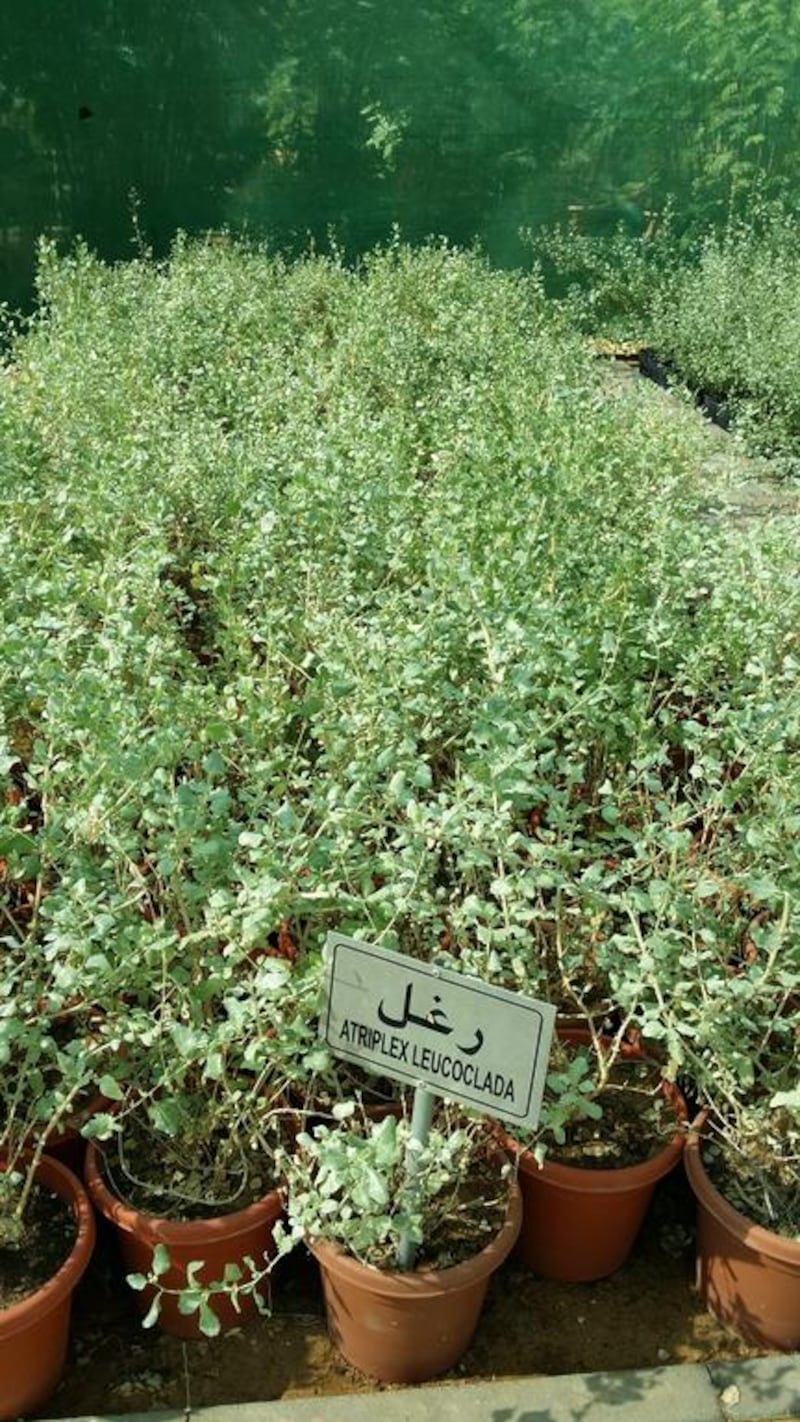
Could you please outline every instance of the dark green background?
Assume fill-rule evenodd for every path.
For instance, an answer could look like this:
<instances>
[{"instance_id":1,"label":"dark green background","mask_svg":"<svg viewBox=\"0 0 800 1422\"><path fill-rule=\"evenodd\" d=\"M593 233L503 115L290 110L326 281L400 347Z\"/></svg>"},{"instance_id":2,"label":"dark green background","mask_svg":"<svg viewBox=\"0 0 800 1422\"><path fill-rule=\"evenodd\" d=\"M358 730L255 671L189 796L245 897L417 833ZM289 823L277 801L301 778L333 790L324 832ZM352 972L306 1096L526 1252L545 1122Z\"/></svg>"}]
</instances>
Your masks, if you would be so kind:
<instances>
[{"instance_id":1,"label":"dark green background","mask_svg":"<svg viewBox=\"0 0 800 1422\"><path fill-rule=\"evenodd\" d=\"M571 205L583 230L604 231L622 221L632 232L644 232L672 194L680 225L718 220L758 192L791 191L797 175L800 22L794 0L264 0L4 0L0 40L0 299L29 303L36 234L47 230L67 240L77 232L110 259L132 254L134 205L145 243L162 252L177 228L195 231L227 225L294 247L325 243L330 227L349 254L388 236L393 222L413 241L435 232L465 243L478 236L498 263L525 261L519 227L566 219Z\"/></svg>"}]
</instances>

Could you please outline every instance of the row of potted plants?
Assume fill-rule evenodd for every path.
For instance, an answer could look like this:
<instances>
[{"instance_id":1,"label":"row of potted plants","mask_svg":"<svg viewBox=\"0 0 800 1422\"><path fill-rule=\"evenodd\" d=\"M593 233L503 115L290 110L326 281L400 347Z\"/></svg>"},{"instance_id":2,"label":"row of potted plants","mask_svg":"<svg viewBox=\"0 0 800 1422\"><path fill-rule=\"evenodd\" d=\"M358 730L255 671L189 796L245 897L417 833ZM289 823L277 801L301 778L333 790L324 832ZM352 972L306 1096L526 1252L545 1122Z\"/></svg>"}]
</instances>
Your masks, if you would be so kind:
<instances>
[{"instance_id":1,"label":"row of potted plants","mask_svg":"<svg viewBox=\"0 0 800 1422\"><path fill-rule=\"evenodd\" d=\"M146 1326L159 1325L183 1337L211 1336L269 1308L275 1261L300 1241L309 1243L321 1263L331 1332L349 1361L384 1380L418 1381L452 1365L472 1336L489 1277L518 1239L518 1256L539 1275L577 1281L605 1277L627 1258L657 1181L680 1161L687 1121L685 1099L665 1074L664 1055L645 1049L624 1014L615 1020L562 1028L551 1062L542 1121L534 1140L445 1111L421 1155L413 1187L404 1184L409 1129L407 1101L379 1098L386 1084L337 1079L346 1067L309 1074L306 1102L290 1102L278 1061L234 1067L215 1081L205 1076L207 1042L197 1033L193 1056L174 1063L175 1037L163 1021L140 1047L114 1030L111 1016L82 1040L82 1071L53 1089L49 1118L37 1129L21 1111L17 1134L6 1125L2 1247L11 1259L20 1248L37 1256L41 1230L53 1235L53 1216L41 1216L43 1187L68 1202L76 1223L68 1254L44 1287L3 1310L0 1340L9 1418L37 1404L56 1382L65 1356L70 1293L90 1258L94 1234L92 1210L74 1175L56 1157L66 1155L76 1166L80 1131L90 1140L84 1174L92 1203L117 1229L130 1284L140 1294ZM729 1095L727 1112L698 1065L696 1085L716 1107L711 1135L729 1132L729 1147L713 1168L723 1194L708 1181L695 1135L689 1136L689 1172L700 1202L699 1279L710 1307L752 1341L771 1347L795 1347L799 1283L791 1093L756 1094L748 1104L723 1081L724 1049L712 1058L706 1047L706 1069ZM397 1269L395 1251L405 1236L426 1250L412 1274ZM768 1091L787 1071L780 1059L756 1061ZM164 1072L156 1088L147 1080L154 1046ZM21 1104L39 1110L17 1086L5 1119ZM371 1307L353 1302L350 1285L369 1294ZM440 1313L454 1288L456 1320ZM91 1060L112 1051L102 1077ZM772 1228L753 1224L763 1214L762 1191ZM252 985L266 1008L263 984ZM705 1129L708 1106L695 1127ZM380 1104L368 1104L372 1085Z\"/></svg>"},{"instance_id":2,"label":"row of potted plants","mask_svg":"<svg viewBox=\"0 0 800 1422\"><path fill-rule=\"evenodd\" d=\"M292 265L236 246L179 244L169 262L105 268L81 248L63 262L43 251L39 317L18 339L3 377L2 446L9 477L4 526L0 885L7 970L0 998L2 1237L17 1254L27 1235L37 1157L57 1146L70 1117L91 1145L88 1168L95 1201L122 1223L135 1210L192 1230L206 1209L268 1234L287 1180L292 1239L312 1232L314 1181L348 1150L386 1157L373 1182L383 1250L397 1224L380 1200L403 1153L405 1125L315 1133L366 1085L341 1076L316 1036L322 949L331 928L552 1001L589 1031L591 1052L554 1058L543 1127L518 1169L523 1194L567 1166L558 1150L597 1157L596 1118L618 1094L615 1073L639 1036L655 1045L665 1081L685 1074L724 1139L786 1182L764 1222L797 1233L784 1204L797 1177L795 764L798 589L793 544L783 531L735 534L701 519L691 434L654 409L608 401L579 341L546 304L537 279L491 272L475 254L390 247L353 269L314 259ZM239 1309L267 1307L272 1277L255 1242L205 1271L182 1277L169 1229L129 1261L149 1313L210 1332ZM457 1161L448 1131L430 1161L432 1215L446 1209ZM473 1125L454 1127L460 1150L486 1156L486 1136ZM318 1217L333 1226L353 1203L332 1190ZM717 1173L738 1201L747 1168Z\"/></svg>"}]
</instances>

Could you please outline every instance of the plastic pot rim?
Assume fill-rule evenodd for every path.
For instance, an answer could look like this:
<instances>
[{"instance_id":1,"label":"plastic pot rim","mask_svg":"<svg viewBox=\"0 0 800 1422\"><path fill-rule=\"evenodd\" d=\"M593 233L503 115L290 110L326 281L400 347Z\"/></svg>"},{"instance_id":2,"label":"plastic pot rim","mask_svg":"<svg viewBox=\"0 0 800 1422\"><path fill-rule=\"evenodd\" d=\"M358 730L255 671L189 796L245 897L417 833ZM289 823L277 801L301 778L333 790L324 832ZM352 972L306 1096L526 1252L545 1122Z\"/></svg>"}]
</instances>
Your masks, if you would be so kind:
<instances>
[{"instance_id":1,"label":"plastic pot rim","mask_svg":"<svg viewBox=\"0 0 800 1422\"><path fill-rule=\"evenodd\" d=\"M0 1330L4 1340L29 1327L61 1305L67 1296L73 1292L89 1263L95 1243L96 1231L94 1216L88 1195L78 1177L60 1162L44 1155L36 1169L35 1180L55 1192L71 1211L76 1223L76 1236L69 1254L55 1273L35 1291L23 1299L0 1311Z\"/></svg>"},{"instance_id":2,"label":"plastic pot rim","mask_svg":"<svg viewBox=\"0 0 800 1422\"><path fill-rule=\"evenodd\" d=\"M325 1240L307 1239L307 1246L323 1268L372 1294L417 1299L472 1287L497 1270L510 1253L520 1232L523 1212L521 1191L516 1181L511 1178L505 1220L494 1238L476 1254L458 1264L442 1269L425 1269L406 1271L381 1269L364 1263L349 1254L339 1244Z\"/></svg>"},{"instance_id":3,"label":"plastic pot rim","mask_svg":"<svg viewBox=\"0 0 800 1422\"><path fill-rule=\"evenodd\" d=\"M720 1225L752 1251L796 1270L800 1267L800 1241L781 1235L758 1224L743 1214L727 1201L710 1179L702 1159L703 1130L709 1119L709 1110L702 1109L691 1124L687 1138L684 1158L687 1175L698 1202L711 1213Z\"/></svg>"},{"instance_id":4,"label":"plastic pot rim","mask_svg":"<svg viewBox=\"0 0 800 1422\"><path fill-rule=\"evenodd\" d=\"M188 1221L177 1221L143 1212L119 1199L105 1183L100 1162L101 1154L94 1142L89 1142L85 1165L85 1180L91 1199L102 1214L119 1228L153 1244L201 1247L217 1236L232 1239L261 1223L272 1223L278 1220L284 1209L281 1191L277 1187L249 1205L231 1213Z\"/></svg>"}]
</instances>

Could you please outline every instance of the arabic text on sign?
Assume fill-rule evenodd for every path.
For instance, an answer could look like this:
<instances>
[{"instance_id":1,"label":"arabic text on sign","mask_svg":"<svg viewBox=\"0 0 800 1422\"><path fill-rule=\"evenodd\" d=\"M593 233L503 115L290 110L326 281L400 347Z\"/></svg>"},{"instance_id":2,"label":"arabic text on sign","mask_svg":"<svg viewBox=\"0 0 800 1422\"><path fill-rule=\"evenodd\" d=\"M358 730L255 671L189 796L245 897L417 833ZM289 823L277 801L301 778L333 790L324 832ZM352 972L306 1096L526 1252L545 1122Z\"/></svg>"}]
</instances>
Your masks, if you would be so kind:
<instances>
[{"instance_id":1,"label":"arabic text on sign","mask_svg":"<svg viewBox=\"0 0 800 1422\"><path fill-rule=\"evenodd\" d=\"M406 984L403 1006L403 1013L401 1017L390 1017L385 1010L383 1000L378 1004L377 1017L384 1025L401 1030L409 1023L438 1034L450 1035L454 1029L446 1023L447 1013L440 1005L442 999L438 994L433 997L433 1005L425 1015L414 1014L411 1010L411 998L414 984ZM469 1046L456 1045L462 1054L472 1056L479 1051L484 1041L483 1033L479 1027L475 1035L475 1041Z\"/></svg>"}]
</instances>

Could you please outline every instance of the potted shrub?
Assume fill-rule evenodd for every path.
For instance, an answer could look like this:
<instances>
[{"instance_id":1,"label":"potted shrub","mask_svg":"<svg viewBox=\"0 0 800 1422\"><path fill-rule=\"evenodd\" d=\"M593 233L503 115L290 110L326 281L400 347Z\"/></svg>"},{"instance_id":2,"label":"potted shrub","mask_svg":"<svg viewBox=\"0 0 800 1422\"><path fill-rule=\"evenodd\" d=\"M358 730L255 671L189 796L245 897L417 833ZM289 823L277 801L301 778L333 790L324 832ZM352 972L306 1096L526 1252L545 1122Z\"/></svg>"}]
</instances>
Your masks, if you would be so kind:
<instances>
[{"instance_id":1,"label":"potted shrub","mask_svg":"<svg viewBox=\"0 0 800 1422\"><path fill-rule=\"evenodd\" d=\"M413 1184L406 1181L410 1127L407 1118L388 1115L381 1122L345 1120L333 1128L320 1125L298 1137L295 1151L286 1160L287 1229L280 1239L282 1253L304 1240L320 1264L330 1334L347 1361L382 1381L417 1383L451 1368L466 1349L474 1332L489 1280L513 1247L521 1224L521 1198L509 1164L480 1122L452 1124L443 1113L422 1148L416 1151ZM417 1248L416 1268L401 1270L397 1263L398 1248L405 1237ZM345 1103L336 1112L344 1118L348 1109Z\"/></svg>"},{"instance_id":2,"label":"potted shrub","mask_svg":"<svg viewBox=\"0 0 800 1422\"><path fill-rule=\"evenodd\" d=\"M525 1264L541 1276L572 1282L589 1281L607 1276L623 1264L632 1249L657 1182L677 1166L683 1149L686 1108L680 1091L664 1077L661 1065L624 1027L610 1033L572 1026L560 1029L553 1048L539 1128L528 1140L501 1134L507 1148L516 1150L525 1217L517 1251Z\"/></svg>"},{"instance_id":3,"label":"potted shrub","mask_svg":"<svg viewBox=\"0 0 800 1422\"><path fill-rule=\"evenodd\" d=\"M696 943L693 956L684 955L684 979L668 1003L668 1024L695 1084L700 1110L687 1144L686 1169L698 1202L697 1283L711 1313L760 1347L795 1349L800 1345L800 1099L797 1071L798 980L794 964L797 924L792 919L790 898L777 895L750 925L743 953L732 956L729 944Z\"/></svg>"},{"instance_id":4,"label":"potted shrub","mask_svg":"<svg viewBox=\"0 0 800 1422\"><path fill-rule=\"evenodd\" d=\"M540 1121L535 1131L522 1136L510 1126L500 1133L506 1147L516 1152L525 1209L518 1251L526 1266L543 1276L573 1282L602 1278L622 1266L631 1251L657 1182L674 1168L681 1158L687 1113L684 1098L670 1077L673 1073L660 1048L643 1040L641 1028L645 980L635 956L627 953L619 935L596 933L589 913L572 916L565 907L566 891L559 888L547 948L549 979L543 994L559 1005L556 1036L552 1046ZM620 1004L604 1012L603 998Z\"/></svg>"},{"instance_id":5,"label":"potted shrub","mask_svg":"<svg viewBox=\"0 0 800 1422\"><path fill-rule=\"evenodd\" d=\"M800 1092L797 1087L754 1101L730 1102L699 1113L686 1146L686 1170L698 1204L697 1247L697 1284L709 1310L722 1322L731 1326L747 1341L762 1347L796 1351L800 1343Z\"/></svg>"},{"instance_id":6,"label":"potted shrub","mask_svg":"<svg viewBox=\"0 0 800 1422\"><path fill-rule=\"evenodd\" d=\"M29 943L27 954L12 952L0 999L0 1417L14 1419L45 1402L60 1378L66 1356L72 1295L90 1260L95 1238L94 1214L81 1183L65 1165L45 1154L48 1144L78 1103L94 1092L105 1045L74 1037L63 1046L43 1005L34 949Z\"/></svg>"},{"instance_id":7,"label":"potted shrub","mask_svg":"<svg viewBox=\"0 0 800 1422\"><path fill-rule=\"evenodd\" d=\"M295 1113L282 1096L284 1047L264 1024L291 1020L290 1003L301 1012L305 998L294 990L287 962L270 958L254 964L244 955L224 993L195 990L177 995L156 1018L131 1008L127 1021L126 1067L131 1085L131 1102L113 1116L100 1117L85 1132L93 1137L86 1158L86 1181L94 1204L115 1226L132 1287L138 1291L146 1327L159 1321L163 1330L182 1337L210 1336L239 1324L267 1306L259 1287L265 1277L264 1262L273 1252L273 1230L283 1210L275 1155L283 1132L296 1129ZM203 955L205 982L213 982L218 949L208 944ZM199 1290L223 1277L229 1286L213 1304Z\"/></svg>"},{"instance_id":8,"label":"potted shrub","mask_svg":"<svg viewBox=\"0 0 800 1422\"><path fill-rule=\"evenodd\" d=\"M358 1119L354 1102L340 1102L333 1108L338 1125L319 1124L298 1135L293 1149L280 1154L288 1224L278 1221L274 1229L275 1255L260 1262L249 1260L247 1277L228 1260L211 1280L192 1265L185 1281L170 1279L168 1252L155 1255L148 1273L130 1282L184 1312L239 1308L253 1293L262 1297L275 1263L305 1242L320 1264L330 1335L348 1362L383 1382L421 1382L451 1368L467 1348L476 1327L490 1278L512 1249L521 1227L522 1203L511 1164L482 1123L461 1121L455 1126L443 1115L423 1147L410 1147L410 1122L400 1114ZM417 1252L416 1267L400 1269L397 1254L404 1242ZM409 1153L414 1156L413 1181L408 1178Z\"/></svg>"}]
</instances>

